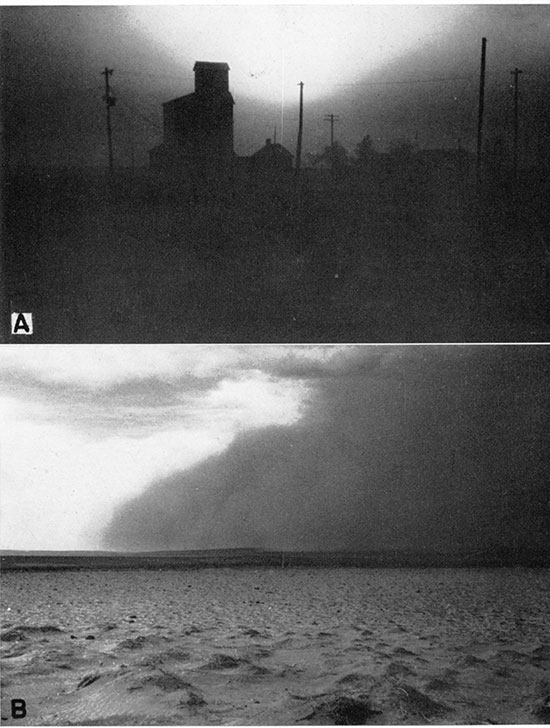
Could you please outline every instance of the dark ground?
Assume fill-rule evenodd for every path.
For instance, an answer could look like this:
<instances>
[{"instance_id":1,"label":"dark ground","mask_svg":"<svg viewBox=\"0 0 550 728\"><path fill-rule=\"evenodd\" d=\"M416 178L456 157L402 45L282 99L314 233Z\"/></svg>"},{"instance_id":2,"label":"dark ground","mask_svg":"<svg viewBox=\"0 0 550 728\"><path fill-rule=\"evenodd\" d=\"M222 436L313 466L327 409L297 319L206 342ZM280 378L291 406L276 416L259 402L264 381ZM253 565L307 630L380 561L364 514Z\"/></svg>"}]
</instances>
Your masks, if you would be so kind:
<instances>
[{"instance_id":1,"label":"dark ground","mask_svg":"<svg viewBox=\"0 0 550 728\"><path fill-rule=\"evenodd\" d=\"M481 195L476 194L472 171L411 164L363 172L359 169L304 171L299 186L293 174L273 180L244 177L222 185L220 181L199 185L161 182L142 171L118 171L109 179L103 171L47 171L12 174L3 180L5 308L34 312L34 337L12 336L7 339L18 343L321 342L410 342L543 341L549 339L550 245L550 183L542 172L523 172L516 184L508 172L488 176Z\"/></svg>"}]
</instances>

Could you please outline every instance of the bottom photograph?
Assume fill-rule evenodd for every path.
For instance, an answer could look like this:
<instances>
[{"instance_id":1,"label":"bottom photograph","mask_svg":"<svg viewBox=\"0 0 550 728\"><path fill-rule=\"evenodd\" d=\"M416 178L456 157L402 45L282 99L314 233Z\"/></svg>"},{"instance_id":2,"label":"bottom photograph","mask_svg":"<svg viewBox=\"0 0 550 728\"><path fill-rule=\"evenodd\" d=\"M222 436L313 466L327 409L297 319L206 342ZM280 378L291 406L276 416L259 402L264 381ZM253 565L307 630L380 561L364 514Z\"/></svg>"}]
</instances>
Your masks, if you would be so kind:
<instances>
[{"instance_id":1,"label":"bottom photograph","mask_svg":"<svg viewBox=\"0 0 550 728\"><path fill-rule=\"evenodd\" d=\"M549 495L550 347L534 345L301 345L29 346L0 348L1 481L1 716L6 725L271 725L522 724L550 722L550 500Z\"/></svg>"}]
</instances>

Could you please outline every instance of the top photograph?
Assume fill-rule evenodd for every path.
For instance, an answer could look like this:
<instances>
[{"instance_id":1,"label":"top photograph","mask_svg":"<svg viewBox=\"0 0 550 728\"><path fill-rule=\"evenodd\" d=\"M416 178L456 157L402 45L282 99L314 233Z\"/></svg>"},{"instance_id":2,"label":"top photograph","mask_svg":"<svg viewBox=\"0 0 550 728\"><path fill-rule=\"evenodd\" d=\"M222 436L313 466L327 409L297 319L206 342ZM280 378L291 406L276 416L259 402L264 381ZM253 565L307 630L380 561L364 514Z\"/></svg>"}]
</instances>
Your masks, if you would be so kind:
<instances>
[{"instance_id":1,"label":"top photograph","mask_svg":"<svg viewBox=\"0 0 550 728\"><path fill-rule=\"evenodd\" d=\"M1 6L0 87L2 109L0 339L2 343L351 343L550 342L550 5L215 5Z\"/></svg>"}]
</instances>

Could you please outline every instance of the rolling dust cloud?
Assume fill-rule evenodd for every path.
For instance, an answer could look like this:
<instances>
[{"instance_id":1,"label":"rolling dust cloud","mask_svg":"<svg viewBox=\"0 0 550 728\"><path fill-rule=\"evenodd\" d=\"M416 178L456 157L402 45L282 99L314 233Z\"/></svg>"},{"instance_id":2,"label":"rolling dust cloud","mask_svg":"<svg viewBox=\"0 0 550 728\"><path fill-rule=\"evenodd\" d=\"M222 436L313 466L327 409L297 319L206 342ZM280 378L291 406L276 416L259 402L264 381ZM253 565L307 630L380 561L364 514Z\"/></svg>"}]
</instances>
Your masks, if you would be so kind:
<instances>
[{"instance_id":1,"label":"rolling dust cloud","mask_svg":"<svg viewBox=\"0 0 550 728\"><path fill-rule=\"evenodd\" d=\"M103 533L105 547L133 551L251 547L294 550L401 549L451 552L490 549L547 549L550 542L547 446L550 394L547 384L550 371L550 357L546 347L437 347L385 348L357 347L345 352L337 365L307 364L291 357L272 365L272 376L297 378L310 384L313 394L302 419L291 426L266 427L240 434L225 451L187 470L153 482L145 492L120 506Z\"/></svg>"}]
</instances>

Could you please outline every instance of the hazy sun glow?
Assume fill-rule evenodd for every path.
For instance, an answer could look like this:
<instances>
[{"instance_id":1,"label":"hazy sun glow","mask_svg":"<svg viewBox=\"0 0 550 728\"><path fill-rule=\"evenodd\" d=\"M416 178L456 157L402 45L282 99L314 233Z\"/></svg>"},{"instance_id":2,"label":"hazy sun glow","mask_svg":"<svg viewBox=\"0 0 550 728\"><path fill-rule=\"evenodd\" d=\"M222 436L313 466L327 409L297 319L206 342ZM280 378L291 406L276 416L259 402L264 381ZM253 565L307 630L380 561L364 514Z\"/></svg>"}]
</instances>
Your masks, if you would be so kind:
<instances>
[{"instance_id":1,"label":"hazy sun glow","mask_svg":"<svg viewBox=\"0 0 550 728\"><path fill-rule=\"evenodd\" d=\"M135 6L127 8L129 15L151 38L170 51L176 61L181 57L181 66L189 71L194 60L222 61L230 63L230 86L236 94L273 102L296 103L298 98L297 84L302 80L306 86L309 99L321 97L338 86L353 83L382 67L385 63L420 45L436 32L442 33L441 12L445 13L446 25L458 10L449 6L337 6L310 5L282 6Z\"/></svg>"}]
</instances>

